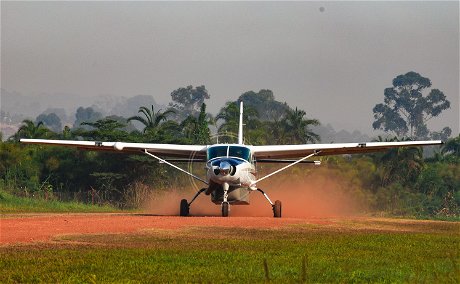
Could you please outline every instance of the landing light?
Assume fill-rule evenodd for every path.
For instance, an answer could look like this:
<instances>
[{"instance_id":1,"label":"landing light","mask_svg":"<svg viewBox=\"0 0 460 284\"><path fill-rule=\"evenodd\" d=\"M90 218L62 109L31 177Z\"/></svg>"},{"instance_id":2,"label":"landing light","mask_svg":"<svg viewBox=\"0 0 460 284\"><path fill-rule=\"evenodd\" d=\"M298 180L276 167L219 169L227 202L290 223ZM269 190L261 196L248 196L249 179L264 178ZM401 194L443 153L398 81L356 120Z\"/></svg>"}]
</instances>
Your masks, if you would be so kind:
<instances>
[{"instance_id":1,"label":"landing light","mask_svg":"<svg viewBox=\"0 0 460 284\"><path fill-rule=\"evenodd\" d=\"M120 151L122 151L124 147L123 143L119 142L116 142L113 147L117 150Z\"/></svg>"}]
</instances>

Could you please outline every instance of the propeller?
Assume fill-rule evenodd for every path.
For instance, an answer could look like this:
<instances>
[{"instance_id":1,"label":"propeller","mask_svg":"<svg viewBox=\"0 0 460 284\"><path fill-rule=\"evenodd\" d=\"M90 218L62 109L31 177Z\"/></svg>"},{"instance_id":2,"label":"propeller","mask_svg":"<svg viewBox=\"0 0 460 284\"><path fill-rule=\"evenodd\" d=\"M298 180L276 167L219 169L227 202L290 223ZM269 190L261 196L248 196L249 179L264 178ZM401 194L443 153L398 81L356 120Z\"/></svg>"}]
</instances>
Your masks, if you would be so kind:
<instances>
[{"instance_id":1,"label":"propeller","mask_svg":"<svg viewBox=\"0 0 460 284\"><path fill-rule=\"evenodd\" d=\"M219 166L219 171L221 175L225 176L229 174L231 170L231 166L232 167L230 163L226 161L222 161Z\"/></svg>"},{"instance_id":2,"label":"propeller","mask_svg":"<svg viewBox=\"0 0 460 284\"><path fill-rule=\"evenodd\" d=\"M227 176L229 175L233 176L236 172L236 166L232 165L230 161L229 161L223 160L225 161L216 161L212 167L215 175Z\"/></svg>"}]
</instances>

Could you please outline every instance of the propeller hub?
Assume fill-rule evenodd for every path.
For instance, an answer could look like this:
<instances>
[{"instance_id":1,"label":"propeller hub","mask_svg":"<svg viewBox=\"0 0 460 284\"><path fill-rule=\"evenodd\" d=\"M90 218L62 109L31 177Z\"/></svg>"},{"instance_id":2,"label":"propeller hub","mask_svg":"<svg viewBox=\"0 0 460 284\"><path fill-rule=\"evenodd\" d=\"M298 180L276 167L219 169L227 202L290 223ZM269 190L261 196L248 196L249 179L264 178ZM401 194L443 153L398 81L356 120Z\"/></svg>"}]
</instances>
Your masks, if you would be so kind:
<instances>
[{"instance_id":1,"label":"propeller hub","mask_svg":"<svg viewBox=\"0 0 460 284\"><path fill-rule=\"evenodd\" d=\"M219 166L219 171L221 175L225 176L229 174L231 170L231 164L226 161L222 161Z\"/></svg>"}]
</instances>

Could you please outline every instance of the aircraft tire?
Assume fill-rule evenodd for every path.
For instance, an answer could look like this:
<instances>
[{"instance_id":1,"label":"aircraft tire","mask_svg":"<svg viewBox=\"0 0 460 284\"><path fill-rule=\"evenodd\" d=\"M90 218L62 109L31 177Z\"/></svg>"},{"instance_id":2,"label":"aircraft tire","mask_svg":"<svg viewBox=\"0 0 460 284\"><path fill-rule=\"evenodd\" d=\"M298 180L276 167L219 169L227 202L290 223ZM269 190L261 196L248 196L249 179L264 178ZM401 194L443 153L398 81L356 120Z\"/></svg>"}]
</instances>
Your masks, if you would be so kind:
<instances>
[{"instance_id":1,"label":"aircraft tire","mask_svg":"<svg viewBox=\"0 0 460 284\"><path fill-rule=\"evenodd\" d=\"M275 218L281 218L281 213L282 205L281 201L277 200L276 200L273 206L274 219Z\"/></svg>"},{"instance_id":2,"label":"aircraft tire","mask_svg":"<svg viewBox=\"0 0 460 284\"><path fill-rule=\"evenodd\" d=\"M189 214L189 207L188 203L186 199L182 199L180 203L180 216L188 216Z\"/></svg>"},{"instance_id":3,"label":"aircraft tire","mask_svg":"<svg viewBox=\"0 0 460 284\"><path fill-rule=\"evenodd\" d=\"M223 202L222 205L222 217L228 217L229 213L229 203L227 202Z\"/></svg>"}]
</instances>

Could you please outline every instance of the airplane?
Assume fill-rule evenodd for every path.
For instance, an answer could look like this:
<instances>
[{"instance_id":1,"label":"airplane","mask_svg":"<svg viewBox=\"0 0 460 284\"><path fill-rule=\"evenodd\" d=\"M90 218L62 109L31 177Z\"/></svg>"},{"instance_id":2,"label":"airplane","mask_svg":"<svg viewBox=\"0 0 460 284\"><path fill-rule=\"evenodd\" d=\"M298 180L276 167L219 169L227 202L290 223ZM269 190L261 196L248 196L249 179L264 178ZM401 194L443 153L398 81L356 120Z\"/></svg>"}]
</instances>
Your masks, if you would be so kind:
<instances>
[{"instance_id":1,"label":"airplane","mask_svg":"<svg viewBox=\"0 0 460 284\"><path fill-rule=\"evenodd\" d=\"M311 163L315 165L320 165L320 161L311 160L312 157L347 154L354 154L384 151L391 148L436 145L444 144L441 140L429 141L376 142L285 145L245 145L243 137L243 102L240 102L238 137L238 143L232 144L192 145L137 143L90 141L31 139L19 139L22 143L66 146L89 150L97 150L136 153L142 153L149 156L182 172L205 184L205 187L196 192L190 202L183 198L180 203L180 216L190 216L190 208L192 204L200 194L210 195L212 202L221 206L222 217L229 217L230 205L249 205L249 196L251 192L257 191L261 193L272 207L274 217L279 219L282 215L282 203L277 199L274 203L265 192L257 186L258 183L299 163ZM174 164L181 161L206 162L206 177L202 178ZM262 177L256 178L256 164L261 162L276 163L287 163L287 165L273 172Z\"/></svg>"}]
</instances>

